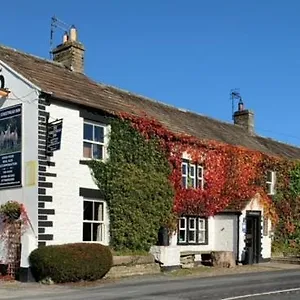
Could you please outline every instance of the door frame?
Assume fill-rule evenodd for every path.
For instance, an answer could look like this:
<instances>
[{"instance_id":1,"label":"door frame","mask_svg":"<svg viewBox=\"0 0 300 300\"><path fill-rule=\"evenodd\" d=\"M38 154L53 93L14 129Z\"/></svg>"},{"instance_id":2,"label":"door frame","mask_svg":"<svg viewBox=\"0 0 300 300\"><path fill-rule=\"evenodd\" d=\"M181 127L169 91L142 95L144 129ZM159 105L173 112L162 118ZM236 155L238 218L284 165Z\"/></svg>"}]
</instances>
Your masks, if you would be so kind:
<instances>
[{"instance_id":1,"label":"door frame","mask_svg":"<svg viewBox=\"0 0 300 300\"><path fill-rule=\"evenodd\" d=\"M247 243L249 243L249 239L247 238L248 230L247 225L246 228L245 247L248 254L249 255L247 263L251 264L255 264L260 262L262 257L261 253L262 247L262 232L261 234L262 226L261 224L262 220L262 212L257 210L247 210L246 213L246 224L248 223L247 221L252 222L252 228L254 228L255 232L253 232L251 237L250 239L252 248L252 252L248 250ZM253 245L255 245L255 248L253 252L253 249Z\"/></svg>"}]
</instances>

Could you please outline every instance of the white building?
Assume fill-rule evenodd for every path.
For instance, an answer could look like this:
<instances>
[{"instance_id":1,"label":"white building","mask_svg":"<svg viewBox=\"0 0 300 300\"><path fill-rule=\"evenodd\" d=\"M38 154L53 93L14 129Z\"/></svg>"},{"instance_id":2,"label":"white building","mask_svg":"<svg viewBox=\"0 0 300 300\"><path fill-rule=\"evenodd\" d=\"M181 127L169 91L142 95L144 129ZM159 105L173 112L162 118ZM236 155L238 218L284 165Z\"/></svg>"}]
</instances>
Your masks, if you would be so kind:
<instances>
[{"instance_id":1,"label":"white building","mask_svg":"<svg viewBox=\"0 0 300 300\"><path fill-rule=\"evenodd\" d=\"M106 204L101 193L94 183L85 160L90 157L105 159L109 130L107 117L121 112L138 113L145 111L170 129L202 138L237 144L256 150L290 158L300 158L300 149L253 135L253 116L251 112L242 110L236 118L236 123L245 127L225 123L199 115L183 111L110 86L97 83L83 74L84 46L76 40L76 34L72 33L68 40L54 50L54 62L32 56L7 47L0 46L0 123L7 118L17 117L21 118L21 126L19 134L22 144L20 151L13 153L8 169L4 169L5 154L0 155L0 205L12 199L21 202L25 205L31 223L30 227L22 237L21 270L20 280L30 280L28 257L31 251L42 245L47 245L76 242L91 241L109 244L109 220ZM180 220L178 232L172 239L167 251L167 257L163 257L162 249L157 250L165 267L175 267L179 265L178 253L186 251L200 251L223 250L234 251L237 261L242 261L247 247L253 249L250 261L259 262L271 258L271 243L270 232L266 225L270 226L269 221L264 219L264 213L258 197L247 202L241 211L228 211L208 219L203 219L198 216L187 216ZM46 154L46 125L53 129L53 123L62 124L60 148L50 156ZM246 222L252 232L248 231L248 240L246 246ZM174 261L170 260L170 251L176 253ZM5 256L3 248L0 258ZM11 92L7 96L5 88ZM14 114L17 107L18 115Z\"/></svg>"}]
</instances>

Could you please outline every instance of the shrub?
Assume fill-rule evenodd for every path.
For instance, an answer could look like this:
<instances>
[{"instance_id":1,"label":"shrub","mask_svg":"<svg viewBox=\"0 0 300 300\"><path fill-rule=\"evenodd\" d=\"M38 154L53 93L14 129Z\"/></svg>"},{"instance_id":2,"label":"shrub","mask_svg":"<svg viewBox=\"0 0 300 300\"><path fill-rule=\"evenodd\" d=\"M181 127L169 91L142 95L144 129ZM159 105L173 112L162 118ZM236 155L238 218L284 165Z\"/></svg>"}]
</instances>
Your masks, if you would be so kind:
<instances>
[{"instance_id":1,"label":"shrub","mask_svg":"<svg viewBox=\"0 0 300 300\"><path fill-rule=\"evenodd\" d=\"M88 281L92 281L100 279L109 271L112 265L112 255L109 248L100 244L80 243L73 243L75 244L54 245L41 247L35 250L31 253L29 258L33 274L36 280L40 281L50 277L55 283L74 282L83 280Z\"/></svg>"}]
</instances>

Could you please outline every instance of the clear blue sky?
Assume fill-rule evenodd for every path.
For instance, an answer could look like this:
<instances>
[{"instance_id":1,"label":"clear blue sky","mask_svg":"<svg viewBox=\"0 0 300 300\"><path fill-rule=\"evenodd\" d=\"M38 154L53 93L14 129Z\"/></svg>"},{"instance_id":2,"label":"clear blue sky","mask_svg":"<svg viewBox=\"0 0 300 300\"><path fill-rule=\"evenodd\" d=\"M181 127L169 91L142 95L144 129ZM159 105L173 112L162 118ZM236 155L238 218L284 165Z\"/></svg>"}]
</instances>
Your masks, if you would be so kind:
<instances>
[{"instance_id":1,"label":"clear blue sky","mask_svg":"<svg viewBox=\"0 0 300 300\"><path fill-rule=\"evenodd\" d=\"M67 0L37 1L12 0L1 3L1 20L0 43L47 58L49 54L50 18L53 14L68 24L73 24L79 29L79 38L86 48L86 73L98 81L116 86L180 107L184 108L225 121L231 122L231 104L229 93L232 88L240 88L246 107L254 110L255 114L256 130L259 134L300 146L299 118L300 104L300 1L258 0L245 1L237 0L148 0L95 0L75 1ZM55 35L55 44L61 43L62 31L57 31Z\"/></svg>"}]
</instances>

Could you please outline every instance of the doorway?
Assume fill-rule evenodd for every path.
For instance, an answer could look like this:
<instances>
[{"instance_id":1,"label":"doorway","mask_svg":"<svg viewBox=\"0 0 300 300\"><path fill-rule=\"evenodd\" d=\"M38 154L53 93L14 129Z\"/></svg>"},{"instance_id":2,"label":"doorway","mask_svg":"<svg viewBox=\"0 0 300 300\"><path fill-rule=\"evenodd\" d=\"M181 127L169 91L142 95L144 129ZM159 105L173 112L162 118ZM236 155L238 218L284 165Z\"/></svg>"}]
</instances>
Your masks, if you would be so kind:
<instances>
[{"instance_id":1,"label":"doorway","mask_svg":"<svg viewBox=\"0 0 300 300\"><path fill-rule=\"evenodd\" d=\"M246 242L245 240L246 246L246 254L245 261L246 259L246 264L254 264L259 263L261 254L261 212L259 211L247 211L246 214Z\"/></svg>"}]
</instances>

